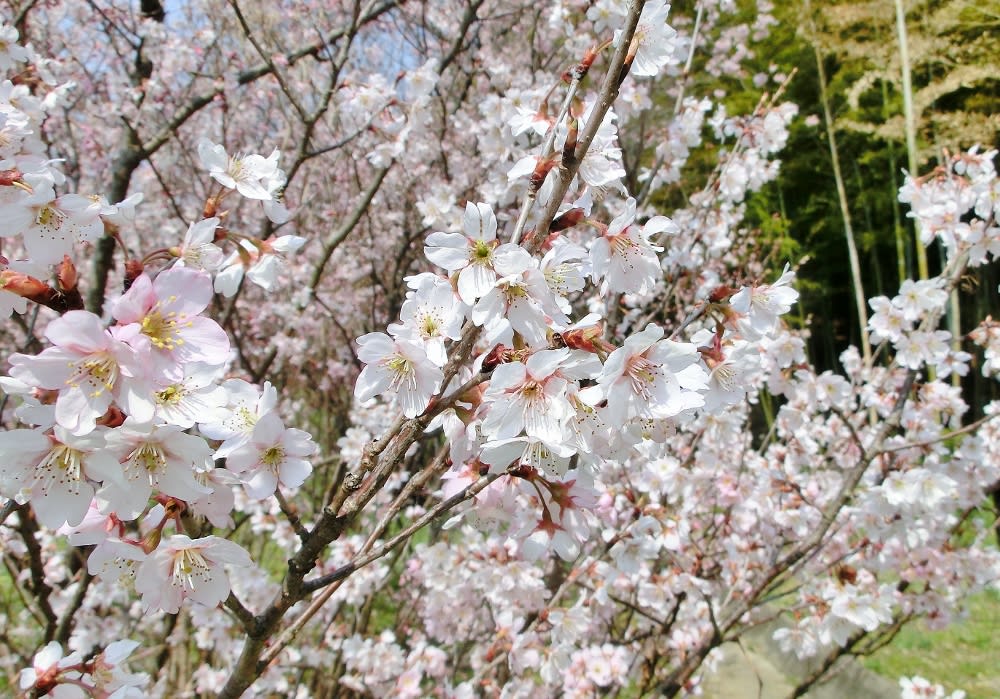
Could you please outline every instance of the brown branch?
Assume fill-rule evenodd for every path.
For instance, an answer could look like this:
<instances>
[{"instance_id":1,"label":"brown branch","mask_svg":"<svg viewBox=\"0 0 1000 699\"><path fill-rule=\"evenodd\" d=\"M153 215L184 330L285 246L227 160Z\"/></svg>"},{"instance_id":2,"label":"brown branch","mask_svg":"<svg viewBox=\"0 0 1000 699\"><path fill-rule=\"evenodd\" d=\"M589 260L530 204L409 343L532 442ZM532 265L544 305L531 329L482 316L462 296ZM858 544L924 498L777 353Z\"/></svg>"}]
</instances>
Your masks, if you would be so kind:
<instances>
[{"instance_id":1,"label":"brown branch","mask_svg":"<svg viewBox=\"0 0 1000 699\"><path fill-rule=\"evenodd\" d=\"M90 585L94 578L87 570L81 570L81 576L72 599L60 619L55 634L54 639L62 644L66 644L73 629L73 624L74 618L77 612L82 606Z\"/></svg>"},{"instance_id":2,"label":"brown branch","mask_svg":"<svg viewBox=\"0 0 1000 699\"><path fill-rule=\"evenodd\" d=\"M54 640L58 623L58 619L49 601L52 589L45 580L45 574L41 548L35 536L38 530L37 524L30 510L26 506L21 512L18 523L18 529L27 550L30 574L30 590L40 611L44 618L45 628L44 638L46 642Z\"/></svg>"},{"instance_id":3,"label":"brown branch","mask_svg":"<svg viewBox=\"0 0 1000 699\"><path fill-rule=\"evenodd\" d=\"M390 169L391 164L378 170L366 190L362 193L350 214L337 230L331 234L325 242L318 261L314 266L310 281L307 287L311 295L315 294L328 261L336 250L354 229L368 209L372 200L377 193Z\"/></svg>"},{"instance_id":4,"label":"brown branch","mask_svg":"<svg viewBox=\"0 0 1000 699\"><path fill-rule=\"evenodd\" d=\"M308 116L282 74L272 60L271 56L257 40L251 28L245 18L237 0L228 0L243 31L244 35L257 52L267 67L270 74L274 76L281 90L299 116L302 121L308 121Z\"/></svg>"},{"instance_id":5,"label":"brown branch","mask_svg":"<svg viewBox=\"0 0 1000 699\"><path fill-rule=\"evenodd\" d=\"M294 507L289 504L279 488L277 488L274 494L281 510L297 535L303 542L308 536L309 532L302 523Z\"/></svg>"},{"instance_id":6,"label":"brown branch","mask_svg":"<svg viewBox=\"0 0 1000 699\"><path fill-rule=\"evenodd\" d=\"M607 113L618 96L620 87L626 75L622 73L631 42L634 35L645 0L634 0L630 6L618 44L610 62L589 119L578 135L576 148L568 162L564 160L563 167L559 168L555 185L528 247L530 251L535 252L541 248L547 238L551 224L567 192Z\"/></svg>"},{"instance_id":7,"label":"brown branch","mask_svg":"<svg viewBox=\"0 0 1000 699\"><path fill-rule=\"evenodd\" d=\"M254 616L242 603L232 591L229 595L223 605L232 612L239 621L245 631L249 633L254 628L255 620Z\"/></svg>"},{"instance_id":8,"label":"brown branch","mask_svg":"<svg viewBox=\"0 0 1000 699\"><path fill-rule=\"evenodd\" d=\"M242 652L226 684L219 694L219 699L237 699L266 667L262 659L269 639L290 607L303 598L309 591L303 577L314 568L317 558L330 542L336 539L354 522L361 511L380 490L412 445L422 436L433 415L449 407L440 401L425 413L412 419L397 421L389 436L366 447L362 467L372 473L354 492L337 498L324 510L308 538L288 563L288 570L278 595L264 611L256 617L252 630L248 631ZM632 3L624 31L603 83L599 100L578 141L573 161L562 174L543 217L540 232L532 242L532 248L538 249L564 196L604 117L616 97L623 77L622 68L644 1ZM464 365L471 355L479 329L470 324L461 340L453 346L447 369ZM415 531L408 528L378 549L341 569L341 575L348 576L357 566L366 565L407 539ZM424 526L426 517L439 516L460 495L467 497L473 488L485 487L490 479L484 479L437 506L412 526ZM448 388L445 380L442 391Z\"/></svg>"}]
</instances>

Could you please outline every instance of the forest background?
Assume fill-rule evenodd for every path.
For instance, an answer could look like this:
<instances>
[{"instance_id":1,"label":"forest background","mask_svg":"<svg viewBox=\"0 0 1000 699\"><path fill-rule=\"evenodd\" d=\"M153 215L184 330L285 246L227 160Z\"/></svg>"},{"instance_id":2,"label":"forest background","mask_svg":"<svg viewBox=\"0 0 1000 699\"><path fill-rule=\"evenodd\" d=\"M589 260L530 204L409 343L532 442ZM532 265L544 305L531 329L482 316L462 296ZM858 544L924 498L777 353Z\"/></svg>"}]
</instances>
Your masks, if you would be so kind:
<instances>
[{"instance_id":1,"label":"forest background","mask_svg":"<svg viewBox=\"0 0 1000 699\"><path fill-rule=\"evenodd\" d=\"M810 357L822 367L832 367L845 346L861 341L856 315L842 311L854 305L846 243L844 210L840 205L822 104L821 81L825 83L850 221L860 255L863 286L868 296L885 293L902 278L914 278L918 271L911 223L906 216L906 206L895 197L904 169L924 171L940 162L945 150L953 152L978 144L985 149L1000 146L1000 87L995 43L1000 36L1000 3L959 1L905 3L916 129L915 152L908 152L896 5L890 2L777 2L774 15L780 20L763 46L754 49L760 72L798 71L787 90L805 118L794 123L778 180L750 198L750 211L761 231L774 240L784 254L803 255L801 317L811 326ZM971 301L976 311L996 309L996 269L984 267L977 278L968 282L979 290ZM996 398L996 385L968 376L978 403ZM728 90L735 110L754 93L747 88ZM820 74L817 59L821 57L825 75ZM939 264L931 251L930 265Z\"/></svg>"}]
</instances>

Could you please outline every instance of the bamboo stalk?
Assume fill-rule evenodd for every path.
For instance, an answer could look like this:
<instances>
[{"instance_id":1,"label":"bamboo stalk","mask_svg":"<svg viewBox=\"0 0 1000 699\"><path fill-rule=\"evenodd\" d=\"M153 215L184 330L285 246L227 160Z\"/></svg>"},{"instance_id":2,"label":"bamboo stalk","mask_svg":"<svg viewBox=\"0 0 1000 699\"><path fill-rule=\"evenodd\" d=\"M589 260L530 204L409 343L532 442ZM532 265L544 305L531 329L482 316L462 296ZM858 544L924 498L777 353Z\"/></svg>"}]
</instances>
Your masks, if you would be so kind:
<instances>
[{"instance_id":1,"label":"bamboo stalk","mask_svg":"<svg viewBox=\"0 0 1000 699\"><path fill-rule=\"evenodd\" d=\"M905 130L905 136L908 160L908 169L912 177L918 177L918 155L916 139L916 124L913 103L913 93L911 68L908 50L908 41L903 0L895 0L896 27L899 49L902 79L902 90ZM915 244L919 278L923 280L928 279L929 275L926 251L915 234Z\"/></svg>"},{"instance_id":2,"label":"bamboo stalk","mask_svg":"<svg viewBox=\"0 0 1000 699\"><path fill-rule=\"evenodd\" d=\"M858 318L863 358L866 366L871 366L872 354L871 346L867 331L867 321L866 300L861 277L859 258L852 225L851 216L842 174L834 129L834 123L827 91L827 79L823 62L823 57L816 39L815 26L812 17L811 2L806 0L805 8L810 36L817 65L821 104L823 110L829 148L847 245L855 304Z\"/></svg>"},{"instance_id":3,"label":"bamboo stalk","mask_svg":"<svg viewBox=\"0 0 1000 699\"><path fill-rule=\"evenodd\" d=\"M918 165L916 135L916 118L913 106L913 92L911 70L908 49L908 37L903 0L895 0L896 24L901 66L905 130L909 168L912 176L916 177ZM959 298L957 288L950 291L945 321L952 336L952 349L958 351L961 347L961 330ZM929 275L925 248L917 238L916 245L918 273L921 280L927 279ZM960 385L960 377L956 374L952 374L952 384L956 386ZM929 370L928 374L930 378L934 377L933 371Z\"/></svg>"}]
</instances>

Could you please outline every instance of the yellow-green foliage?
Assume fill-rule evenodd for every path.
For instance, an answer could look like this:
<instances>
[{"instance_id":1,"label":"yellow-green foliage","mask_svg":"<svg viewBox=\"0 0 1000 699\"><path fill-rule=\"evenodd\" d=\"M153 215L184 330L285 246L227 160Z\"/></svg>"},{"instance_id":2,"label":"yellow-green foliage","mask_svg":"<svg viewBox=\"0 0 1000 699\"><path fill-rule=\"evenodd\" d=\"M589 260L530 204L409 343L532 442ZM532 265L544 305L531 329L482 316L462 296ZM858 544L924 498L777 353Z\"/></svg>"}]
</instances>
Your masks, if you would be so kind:
<instances>
[{"instance_id":1,"label":"yellow-green foliage","mask_svg":"<svg viewBox=\"0 0 1000 699\"><path fill-rule=\"evenodd\" d=\"M944 147L953 151L979 143L987 147L994 145L1000 132L1000 54L996 49L1000 34L1000 0L916 0L905 3L909 49L914 85L914 106L920 140L919 160L923 163L936 158ZM899 88L901 77L898 39L896 35L894 3L880 0L873 2L816 2L817 37L822 53L836 58L840 68L832 80L839 83L848 109L837 117L837 127L900 142L905 139ZM882 83L888 87L889 105L883 105Z\"/></svg>"}]
</instances>

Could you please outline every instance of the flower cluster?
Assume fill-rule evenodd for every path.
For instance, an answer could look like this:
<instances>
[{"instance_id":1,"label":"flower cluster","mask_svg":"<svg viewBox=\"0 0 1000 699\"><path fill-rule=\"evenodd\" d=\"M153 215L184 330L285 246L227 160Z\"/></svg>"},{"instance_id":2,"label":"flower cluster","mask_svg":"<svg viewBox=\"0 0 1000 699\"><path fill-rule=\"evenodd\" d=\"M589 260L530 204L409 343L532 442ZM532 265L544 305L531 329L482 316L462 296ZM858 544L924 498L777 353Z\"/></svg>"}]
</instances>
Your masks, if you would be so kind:
<instances>
[{"instance_id":1,"label":"flower cluster","mask_svg":"<svg viewBox=\"0 0 1000 699\"><path fill-rule=\"evenodd\" d=\"M140 699L146 695L141 688L150 680L147 675L140 673L127 673L121 665L140 644L135 641L124 640L111 643L92 659L85 661L77 651L64 656L62 647L58 642L52 641L36 654L30 668L22 669L19 679L20 690L35 692L39 696L51 696L57 699L76 699L84 697L107 697L111 699Z\"/></svg>"},{"instance_id":2,"label":"flower cluster","mask_svg":"<svg viewBox=\"0 0 1000 699\"><path fill-rule=\"evenodd\" d=\"M225 378L233 355L228 333L207 314L215 290L230 288L247 264L249 277L266 288L275 282L277 254L296 250L304 240L291 235L263 241L243 237L229 262L218 244L232 235L221 229L227 187L263 203L271 222L282 223L290 218L279 197L286 177L277 166L278 154L227 158L222 148L203 140L198 148L204 164L222 189L210 195L206 208L219 214L191 224L182 244L130 262L126 291L109 302L110 327L102 316L81 308L75 265L69 260L76 243L92 243L106 234L118 237L133 221L137 195L114 207L99 197L54 193L64 180L52 161L41 157L40 124L46 112L58 105L58 87L43 101L8 81L0 96L4 133L0 185L3 212L12 223L3 235L18 236L28 257L14 262L5 273L3 297L24 296L64 311L43 328L48 347L35 354L11 354L9 376L3 378L5 393L23 398L13 415L31 427L0 432L0 494L29 508L40 525L66 533L74 544L93 546L86 566L91 574L116 583L134 584L145 609L176 613L185 598L214 608L230 594L230 581L224 566L251 567L250 556L240 545L217 536L190 537L183 533L182 514L202 515L218 526L230 525L234 485L241 484L250 498L268 498L279 486L295 490L308 478L316 446L307 432L285 426L276 409L276 391L267 383L262 391L242 380ZM40 690L69 682L82 686L93 680L102 691L112 692L113 665L128 653L115 652L84 665L76 655L58 661L59 648L50 644L22 678L22 686ZM53 287L24 273L26 269L44 278L46 266L59 262ZM179 532L165 536L167 524ZM10 59L25 60L15 50ZM24 311L16 302L5 306Z\"/></svg>"},{"instance_id":3,"label":"flower cluster","mask_svg":"<svg viewBox=\"0 0 1000 699\"><path fill-rule=\"evenodd\" d=\"M940 169L908 180L903 194L925 239L940 235L948 254L935 278L899 281L899 293L870 299L872 354L849 348L823 372L809 364L807 318L789 316L797 301L795 262L781 267L745 220L755 191L775 178L796 107L765 95L751 114L728 114L720 92L700 97L682 65L783 84L778 68L752 67L753 43L773 22L770 3L698 2L697 18L670 20L665 1L513 0L488 18L452 1L368 8L238 7L225 23L150 2L137 11L52 0L27 7L23 26L74 65L46 61L0 26L0 68L13 71L0 90L0 205L11 222L0 261L0 311L38 309L15 327L0 438L0 538L19 602L1 605L0 667L28 693L67 696L267 695L528 696L696 693L717 662L719 643L775 617L774 594L783 595L775 638L785 650L827 664L916 616L940 626L957 614L964 596L1000 581L984 492L1000 480L1000 403L973 404L951 377L998 374L1000 335L992 318L939 327L967 267L995 260L998 191L991 152L946 156ZM292 158L243 152L263 132ZM702 186L682 178L686 162L717 162ZM907 696L944 696L944 690L918 678L900 684ZM128 661L152 676L129 675L122 664L134 641L149 644ZM117 205L93 195L112 174ZM87 81L74 95L53 73ZM319 445L289 416L308 417ZM298 284L278 290L282 269ZM92 43L96 25L117 29ZM282 31L257 32L258 19Z\"/></svg>"},{"instance_id":4,"label":"flower cluster","mask_svg":"<svg viewBox=\"0 0 1000 699\"><path fill-rule=\"evenodd\" d=\"M354 394L362 402L377 396L394 397L406 418L417 418L451 387L443 385L447 352L465 333L481 329L476 362L487 387L460 397L461 406L439 421L448 436L453 463L445 494L454 492L480 475L476 463L505 476L481 494L468 516L481 527L504 522L528 559L536 559L549 547L568 560L576 557L591 534L591 510L599 497L593 483L603 463L627 461L643 440L697 416L709 406L713 413L741 399L752 387L752 378L735 365L750 345L779 331L779 316L788 311L798 295L790 285L794 275L787 267L778 282L730 289L728 301L705 307L718 321L697 335L707 346L665 338L663 327L651 323L629 334L618 349L603 339L604 327L595 313L574 322L562 309L572 310L565 294L583 291L587 276L599 283L598 292L649 295L663 277L650 236L677 230L669 218L658 216L636 226L636 202L630 198L609 226L587 220L602 234L590 237L571 231L553 239L541 260L522 244L499 241L497 216L487 203L467 204L462 232L435 232L427 237L425 255L449 274L448 279L425 273L412 279L400 322L389 326L390 335L372 332L358 339L358 358L365 363ZM541 511L535 519L518 513L524 506Z\"/></svg>"}]
</instances>

